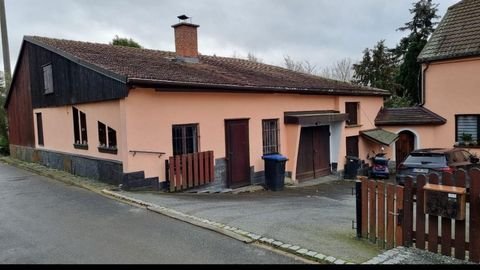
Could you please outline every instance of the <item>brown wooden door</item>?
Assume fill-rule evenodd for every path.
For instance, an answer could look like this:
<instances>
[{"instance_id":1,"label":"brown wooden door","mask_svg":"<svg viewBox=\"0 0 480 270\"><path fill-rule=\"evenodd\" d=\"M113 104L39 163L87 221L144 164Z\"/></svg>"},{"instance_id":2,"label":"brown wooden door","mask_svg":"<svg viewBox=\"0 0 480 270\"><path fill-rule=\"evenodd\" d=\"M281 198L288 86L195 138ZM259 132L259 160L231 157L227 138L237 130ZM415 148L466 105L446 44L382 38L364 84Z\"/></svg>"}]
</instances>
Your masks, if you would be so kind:
<instances>
[{"instance_id":1,"label":"brown wooden door","mask_svg":"<svg viewBox=\"0 0 480 270\"><path fill-rule=\"evenodd\" d=\"M408 131L403 131L399 134L399 138L395 144L396 148L396 163L397 167L399 166L401 162L403 162L406 157L414 150L414 144L415 136L412 132Z\"/></svg>"},{"instance_id":2,"label":"brown wooden door","mask_svg":"<svg viewBox=\"0 0 480 270\"><path fill-rule=\"evenodd\" d=\"M250 170L249 147L249 126L248 120L240 120L225 120L226 134L226 148L227 170L227 182L229 187L234 188L245 186L250 184Z\"/></svg>"},{"instance_id":3,"label":"brown wooden door","mask_svg":"<svg viewBox=\"0 0 480 270\"><path fill-rule=\"evenodd\" d=\"M302 128L301 133L299 151L297 162L297 180L305 180L312 179L327 175L331 173L330 166L330 137L329 126L322 126L320 127L314 127Z\"/></svg>"}]
</instances>

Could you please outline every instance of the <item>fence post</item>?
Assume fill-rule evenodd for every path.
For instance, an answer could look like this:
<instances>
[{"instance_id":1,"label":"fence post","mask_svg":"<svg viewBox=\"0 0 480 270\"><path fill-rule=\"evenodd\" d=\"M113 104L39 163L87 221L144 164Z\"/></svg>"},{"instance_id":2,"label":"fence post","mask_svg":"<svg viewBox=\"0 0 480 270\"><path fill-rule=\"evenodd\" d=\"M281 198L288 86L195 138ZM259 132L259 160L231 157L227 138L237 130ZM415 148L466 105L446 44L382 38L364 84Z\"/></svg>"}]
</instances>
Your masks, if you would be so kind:
<instances>
[{"instance_id":1,"label":"fence post","mask_svg":"<svg viewBox=\"0 0 480 270\"><path fill-rule=\"evenodd\" d=\"M435 253L438 253L438 216L428 214L428 251ZM439 184L439 179L437 174L430 174L429 177L429 183L434 184Z\"/></svg>"},{"instance_id":2,"label":"fence post","mask_svg":"<svg viewBox=\"0 0 480 270\"><path fill-rule=\"evenodd\" d=\"M480 236L479 238L480 230L480 171L477 167L469 171L470 177L470 213L469 236L469 244L470 242L469 251L469 260L478 263L480 262Z\"/></svg>"},{"instance_id":3,"label":"fence post","mask_svg":"<svg viewBox=\"0 0 480 270\"><path fill-rule=\"evenodd\" d=\"M396 186L396 223L395 242L395 246L404 246L405 242L403 231L404 231L404 216L405 218L404 209L404 203L403 205L404 197L404 187L400 186Z\"/></svg>"},{"instance_id":4,"label":"fence post","mask_svg":"<svg viewBox=\"0 0 480 270\"><path fill-rule=\"evenodd\" d=\"M412 246L413 239L412 235L413 231L413 178L408 176L405 182L404 195L403 207L404 211L403 224L404 244L407 248Z\"/></svg>"},{"instance_id":5,"label":"fence post","mask_svg":"<svg viewBox=\"0 0 480 270\"><path fill-rule=\"evenodd\" d=\"M367 238L368 236L368 179L364 177L363 179L362 177L362 185L361 189L362 193L361 192L362 204L362 220L361 218L362 224L361 229L362 234L362 238Z\"/></svg>"},{"instance_id":6,"label":"fence post","mask_svg":"<svg viewBox=\"0 0 480 270\"><path fill-rule=\"evenodd\" d=\"M357 238L361 238L362 236L362 181L358 178L355 183L356 206L356 228Z\"/></svg>"},{"instance_id":7,"label":"fence post","mask_svg":"<svg viewBox=\"0 0 480 270\"><path fill-rule=\"evenodd\" d=\"M394 210L395 190L395 185L391 184L387 184L387 238L386 236L387 240L386 248L391 250L394 246L395 227L394 220L395 214Z\"/></svg>"},{"instance_id":8,"label":"fence post","mask_svg":"<svg viewBox=\"0 0 480 270\"><path fill-rule=\"evenodd\" d=\"M455 223L455 238L454 236L455 242L455 246L454 250L455 254L455 258L463 260L465 260L465 246L466 234L465 236L466 228L466 221L464 220L456 220ZM456 186L461 187L465 187L466 172L463 170L457 170L455 173L455 180Z\"/></svg>"},{"instance_id":9,"label":"fence post","mask_svg":"<svg viewBox=\"0 0 480 270\"><path fill-rule=\"evenodd\" d=\"M165 172L166 182L167 184L166 189L169 190L170 186L170 179L169 172L170 170L169 165L169 161L167 158L165 161Z\"/></svg>"},{"instance_id":10,"label":"fence post","mask_svg":"<svg viewBox=\"0 0 480 270\"><path fill-rule=\"evenodd\" d=\"M377 187L378 192L377 197L378 213L377 217L378 221L378 227L377 231L378 233L378 237L377 242L379 247L383 249L385 246L385 182L383 182L379 181Z\"/></svg>"},{"instance_id":11,"label":"fence post","mask_svg":"<svg viewBox=\"0 0 480 270\"><path fill-rule=\"evenodd\" d=\"M419 249L425 250L425 238L426 240L425 233L426 229L425 222L426 218L424 204L425 200L424 195L424 187L426 183L426 177L423 175L419 175L417 176L417 180L416 207L416 228L415 243L415 247Z\"/></svg>"},{"instance_id":12,"label":"fence post","mask_svg":"<svg viewBox=\"0 0 480 270\"><path fill-rule=\"evenodd\" d=\"M452 219L443 217L441 220L441 254L445 256L452 256L451 243L451 233L452 235L451 225ZM454 186L453 182L452 175L451 173L443 173L442 180L442 185L449 186Z\"/></svg>"},{"instance_id":13,"label":"fence post","mask_svg":"<svg viewBox=\"0 0 480 270\"><path fill-rule=\"evenodd\" d=\"M376 198L376 181L374 180L369 180L369 217L370 215L369 222L369 238L374 244L376 241L376 215L377 211L376 206L377 199Z\"/></svg>"}]
</instances>

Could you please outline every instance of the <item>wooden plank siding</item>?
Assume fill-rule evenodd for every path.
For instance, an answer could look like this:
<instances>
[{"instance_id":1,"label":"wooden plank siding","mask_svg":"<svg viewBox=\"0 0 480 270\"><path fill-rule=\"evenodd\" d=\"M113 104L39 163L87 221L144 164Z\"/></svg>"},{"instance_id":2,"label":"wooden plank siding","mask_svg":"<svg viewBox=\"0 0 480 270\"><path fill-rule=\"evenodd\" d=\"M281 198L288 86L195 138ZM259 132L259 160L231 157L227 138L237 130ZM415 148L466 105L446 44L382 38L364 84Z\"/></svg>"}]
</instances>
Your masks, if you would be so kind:
<instances>
[{"instance_id":1,"label":"wooden plank siding","mask_svg":"<svg viewBox=\"0 0 480 270\"><path fill-rule=\"evenodd\" d=\"M169 157L169 167L170 171L168 178L170 189L169 187L170 192L176 192L198 187L211 183L215 180L214 165L214 154L212 150L207 152L203 152Z\"/></svg>"},{"instance_id":2,"label":"wooden plank siding","mask_svg":"<svg viewBox=\"0 0 480 270\"><path fill-rule=\"evenodd\" d=\"M451 256L452 254L451 245L452 223L452 219L443 217L441 219L441 254L447 256ZM454 183L452 178L452 174L448 173L443 173L442 180L442 184L448 186L454 186Z\"/></svg>"},{"instance_id":3,"label":"wooden plank siding","mask_svg":"<svg viewBox=\"0 0 480 270\"><path fill-rule=\"evenodd\" d=\"M469 261L480 263L480 238L475 236L480 235L480 169L476 168L468 171L471 188L467 189L466 202L469 206L469 215L466 215L464 220L458 220L426 213L425 207L432 208L431 203L426 204L427 197L425 185L427 182L431 184L442 183L445 192L447 187L466 187L467 173L463 170L456 171L454 175L447 173L442 174L440 178L437 174L421 175L416 178L416 187L411 178L406 178L405 187L379 181L370 180L365 177L361 177L361 192L366 195L361 204L362 220L367 220L366 224L362 222L362 232L360 237L375 243L381 248L391 249L400 246L413 246L417 248L459 259L464 260L468 257ZM466 228L469 228L468 239L466 239Z\"/></svg>"},{"instance_id":4,"label":"wooden plank siding","mask_svg":"<svg viewBox=\"0 0 480 270\"><path fill-rule=\"evenodd\" d=\"M469 236L469 244L470 242L469 251L469 260L476 263L480 263L480 207L480 170L476 168L469 171L471 181L470 194L470 213Z\"/></svg>"},{"instance_id":5,"label":"wooden plank siding","mask_svg":"<svg viewBox=\"0 0 480 270\"><path fill-rule=\"evenodd\" d=\"M415 236L416 240L415 247L419 249L425 250L426 238L425 233L426 229L425 225L426 219L424 203L425 202L424 191L424 187L426 183L426 178L423 174L417 177L416 206L416 234Z\"/></svg>"},{"instance_id":6,"label":"wooden plank siding","mask_svg":"<svg viewBox=\"0 0 480 270\"><path fill-rule=\"evenodd\" d=\"M387 238L387 242L386 246L388 250L394 247L394 242L395 226L394 222L395 222L394 216L395 206L394 202L395 202L394 198L395 194L395 185L391 184L387 184Z\"/></svg>"},{"instance_id":7,"label":"wooden plank siding","mask_svg":"<svg viewBox=\"0 0 480 270\"><path fill-rule=\"evenodd\" d=\"M428 217L428 251L435 253L439 252L438 251L438 221L439 217L434 215L429 214ZM429 183L434 184L439 184L439 179L437 175L436 174L433 174L429 175Z\"/></svg>"},{"instance_id":8,"label":"wooden plank siding","mask_svg":"<svg viewBox=\"0 0 480 270\"><path fill-rule=\"evenodd\" d=\"M466 235L465 236L466 228L466 220L456 220L455 223L455 233L454 240L455 238L454 246L455 254L455 258L463 260L465 259L465 254L466 247L465 249ZM465 187L466 185L466 173L462 170L458 170L455 174L456 186L461 187Z\"/></svg>"},{"instance_id":9,"label":"wooden plank siding","mask_svg":"<svg viewBox=\"0 0 480 270\"><path fill-rule=\"evenodd\" d=\"M16 69L15 76L15 84L12 84L10 89L8 106L7 110L9 126L9 136L10 144L22 146L35 147L35 143L34 120L32 104L32 98L30 90L30 68L28 60L30 52L24 48L20 55L20 58L18 63L19 67Z\"/></svg>"},{"instance_id":10,"label":"wooden plank siding","mask_svg":"<svg viewBox=\"0 0 480 270\"><path fill-rule=\"evenodd\" d=\"M31 88L32 104L33 108L40 108L51 107L101 101L120 99L126 97L128 93L126 82L122 82L117 79L112 78L74 62L56 53L34 44L25 41L25 48L29 52L28 57L25 57L25 61L30 61L29 69L31 81ZM51 63L53 72L53 94L44 94L43 75L43 66Z\"/></svg>"}]
</instances>

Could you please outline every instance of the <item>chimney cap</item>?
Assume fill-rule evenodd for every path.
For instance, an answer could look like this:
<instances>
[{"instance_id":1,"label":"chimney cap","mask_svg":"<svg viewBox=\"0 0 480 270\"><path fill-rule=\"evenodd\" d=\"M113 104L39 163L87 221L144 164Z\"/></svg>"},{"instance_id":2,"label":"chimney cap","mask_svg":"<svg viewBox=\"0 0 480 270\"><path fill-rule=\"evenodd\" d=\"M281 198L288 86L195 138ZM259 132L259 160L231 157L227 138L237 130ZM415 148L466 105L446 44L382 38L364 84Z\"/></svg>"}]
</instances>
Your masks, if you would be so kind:
<instances>
[{"instance_id":1,"label":"chimney cap","mask_svg":"<svg viewBox=\"0 0 480 270\"><path fill-rule=\"evenodd\" d=\"M186 20L190 18L189 16L188 18L188 16L184 14L177 17L177 18L181 20Z\"/></svg>"}]
</instances>

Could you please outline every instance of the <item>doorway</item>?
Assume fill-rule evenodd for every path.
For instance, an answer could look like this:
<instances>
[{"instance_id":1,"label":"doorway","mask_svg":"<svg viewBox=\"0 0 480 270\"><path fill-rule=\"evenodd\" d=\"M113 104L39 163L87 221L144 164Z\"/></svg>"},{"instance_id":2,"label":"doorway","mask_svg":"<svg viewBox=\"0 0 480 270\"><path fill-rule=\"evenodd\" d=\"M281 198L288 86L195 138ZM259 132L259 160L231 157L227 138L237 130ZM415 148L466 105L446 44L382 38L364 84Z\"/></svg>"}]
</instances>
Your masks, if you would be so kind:
<instances>
[{"instance_id":1,"label":"doorway","mask_svg":"<svg viewBox=\"0 0 480 270\"><path fill-rule=\"evenodd\" d=\"M297 170L296 177L299 181L303 181L317 178L323 176L329 175L331 173L330 162L330 130L329 126L321 126L317 127L303 127L301 130L299 150L297 164Z\"/></svg>"},{"instance_id":2,"label":"doorway","mask_svg":"<svg viewBox=\"0 0 480 270\"><path fill-rule=\"evenodd\" d=\"M227 172L227 185L231 188L235 188L250 185L250 170L249 147L249 119L240 119L238 120L225 120L226 148Z\"/></svg>"},{"instance_id":3,"label":"doorway","mask_svg":"<svg viewBox=\"0 0 480 270\"><path fill-rule=\"evenodd\" d=\"M395 144L396 152L396 164L397 168L404 159L414 150L415 146L415 134L414 134L410 131L403 131L399 133L399 138Z\"/></svg>"}]
</instances>

